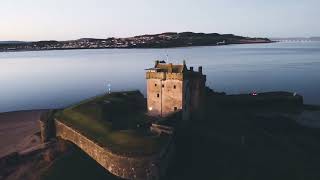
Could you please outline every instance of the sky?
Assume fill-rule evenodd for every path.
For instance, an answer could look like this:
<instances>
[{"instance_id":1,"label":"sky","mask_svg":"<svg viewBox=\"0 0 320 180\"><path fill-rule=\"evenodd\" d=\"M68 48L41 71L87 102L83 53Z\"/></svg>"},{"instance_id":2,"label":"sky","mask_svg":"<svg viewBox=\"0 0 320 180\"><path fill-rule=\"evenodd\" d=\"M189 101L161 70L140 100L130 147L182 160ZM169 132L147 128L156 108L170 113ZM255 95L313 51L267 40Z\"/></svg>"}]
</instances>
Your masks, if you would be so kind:
<instances>
[{"instance_id":1,"label":"sky","mask_svg":"<svg viewBox=\"0 0 320 180\"><path fill-rule=\"evenodd\" d=\"M182 32L187 31L211 33L215 32L224 34L229 33L245 36L256 37L301 37L320 36L320 0L0 0L0 41L13 40L33 41L40 40L68 40L89 37L96 38L119 37L125 37L144 34L149 34L165 32Z\"/></svg>"}]
</instances>

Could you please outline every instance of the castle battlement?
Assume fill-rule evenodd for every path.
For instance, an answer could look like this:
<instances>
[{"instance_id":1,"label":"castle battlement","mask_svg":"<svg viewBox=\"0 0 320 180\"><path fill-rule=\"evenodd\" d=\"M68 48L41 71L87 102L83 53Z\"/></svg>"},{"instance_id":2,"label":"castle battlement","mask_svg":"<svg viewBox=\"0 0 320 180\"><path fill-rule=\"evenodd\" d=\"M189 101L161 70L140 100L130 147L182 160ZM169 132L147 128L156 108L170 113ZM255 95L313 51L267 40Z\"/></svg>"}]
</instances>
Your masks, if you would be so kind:
<instances>
[{"instance_id":1,"label":"castle battlement","mask_svg":"<svg viewBox=\"0 0 320 180\"><path fill-rule=\"evenodd\" d=\"M158 72L146 72L146 79L153 79L168 80L166 79L171 80L169 79L173 80L176 80L183 81L183 73L174 73Z\"/></svg>"}]
</instances>

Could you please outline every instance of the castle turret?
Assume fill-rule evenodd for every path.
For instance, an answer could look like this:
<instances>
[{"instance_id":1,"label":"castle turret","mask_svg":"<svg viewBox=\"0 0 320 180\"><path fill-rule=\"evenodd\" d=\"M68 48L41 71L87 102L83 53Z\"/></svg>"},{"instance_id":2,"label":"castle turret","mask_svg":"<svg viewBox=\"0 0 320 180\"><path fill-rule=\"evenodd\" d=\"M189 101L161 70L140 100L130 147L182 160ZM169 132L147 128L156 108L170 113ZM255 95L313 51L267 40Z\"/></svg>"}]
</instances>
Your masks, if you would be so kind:
<instances>
[{"instance_id":1,"label":"castle turret","mask_svg":"<svg viewBox=\"0 0 320 180\"><path fill-rule=\"evenodd\" d=\"M156 116L164 117L178 111L183 111L183 119L189 119L198 112L201 107L203 103L203 99L205 87L206 76L202 74L202 67L199 67L200 72L195 72L191 66L189 71L185 63L174 65L175 64L156 61L155 66L152 68L147 69L146 75L147 83L147 100L149 115Z\"/></svg>"}]
</instances>

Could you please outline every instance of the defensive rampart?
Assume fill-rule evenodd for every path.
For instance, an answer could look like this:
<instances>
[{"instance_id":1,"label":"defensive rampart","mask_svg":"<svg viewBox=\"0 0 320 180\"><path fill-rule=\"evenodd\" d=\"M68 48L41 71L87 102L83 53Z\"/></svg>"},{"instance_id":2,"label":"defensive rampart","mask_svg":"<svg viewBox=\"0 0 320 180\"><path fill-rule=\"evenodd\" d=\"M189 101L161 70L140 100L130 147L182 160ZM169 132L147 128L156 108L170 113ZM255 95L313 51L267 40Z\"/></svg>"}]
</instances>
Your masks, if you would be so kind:
<instances>
[{"instance_id":1,"label":"defensive rampart","mask_svg":"<svg viewBox=\"0 0 320 180\"><path fill-rule=\"evenodd\" d=\"M56 137L57 136L65 140L70 141L79 147L97 162L106 169L113 174L122 178L129 179L158 179L165 174L167 168L171 157L173 155L174 149L172 137L166 146L158 153L153 155L147 156L127 156L118 154L111 151L106 147L102 147L97 143L83 135L81 133L58 120L55 120Z\"/></svg>"}]
</instances>

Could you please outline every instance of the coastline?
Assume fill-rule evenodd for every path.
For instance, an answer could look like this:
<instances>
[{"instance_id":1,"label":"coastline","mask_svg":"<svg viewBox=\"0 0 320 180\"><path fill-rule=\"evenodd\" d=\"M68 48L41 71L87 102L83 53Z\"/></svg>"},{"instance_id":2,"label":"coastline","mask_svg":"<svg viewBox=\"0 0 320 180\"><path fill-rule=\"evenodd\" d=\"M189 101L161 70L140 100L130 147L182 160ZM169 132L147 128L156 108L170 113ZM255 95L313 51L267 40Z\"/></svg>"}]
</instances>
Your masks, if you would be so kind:
<instances>
[{"instance_id":1,"label":"coastline","mask_svg":"<svg viewBox=\"0 0 320 180\"><path fill-rule=\"evenodd\" d=\"M24 151L40 144L40 138L38 134L40 130L38 123L40 116L44 112L48 110L27 110L25 111L20 111L8 112L0 113L0 158L5 156L11 153Z\"/></svg>"},{"instance_id":2,"label":"coastline","mask_svg":"<svg viewBox=\"0 0 320 180\"><path fill-rule=\"evenodd\" d=\"M249 44L263 44L276 43L279 41L258 41L254 42L250 41L251 42L242 42L225 44L217 45L209 45L211 44L205 45L184 45L180 46L154 47L105 47L87 48L63 48L45 49L22 49L8 50L4 50L0 49L0 53L13 52L23 52L50 51L70 50L84 50L103 49L171 49L176 48L195 47L216 46L238 45Z\"/></svg>"}]
</instances>

